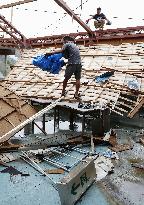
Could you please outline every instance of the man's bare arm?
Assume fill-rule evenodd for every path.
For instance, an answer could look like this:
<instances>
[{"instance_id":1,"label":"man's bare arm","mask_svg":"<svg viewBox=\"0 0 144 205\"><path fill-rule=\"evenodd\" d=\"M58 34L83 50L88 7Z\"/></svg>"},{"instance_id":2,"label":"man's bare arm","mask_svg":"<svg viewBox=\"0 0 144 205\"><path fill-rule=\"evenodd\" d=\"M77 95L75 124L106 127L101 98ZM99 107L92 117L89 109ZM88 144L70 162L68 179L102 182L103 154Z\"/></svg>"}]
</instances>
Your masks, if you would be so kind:
<instances>
[{"instance_id":1,"label":"man's bare arm","mask_svg":"<svg viewBox=\"0 0 144 205\"><path fill-rule=\"evenodd\" d=\"M87 23L95 17L92 17L88 19L87 18L86 23Z\"/></svg>"},{"instance_id":2,"label":"man's bare arm","mask_svg":"<svg viewBox=\"0 0 144 205\"><path fill-rule=\"evenodd\" d=\"M55 54L62 53L64 51L61 49L57 50L55 50L51 52L45 53L45 56L49 56Z\"/></svg>"}]
</instances>

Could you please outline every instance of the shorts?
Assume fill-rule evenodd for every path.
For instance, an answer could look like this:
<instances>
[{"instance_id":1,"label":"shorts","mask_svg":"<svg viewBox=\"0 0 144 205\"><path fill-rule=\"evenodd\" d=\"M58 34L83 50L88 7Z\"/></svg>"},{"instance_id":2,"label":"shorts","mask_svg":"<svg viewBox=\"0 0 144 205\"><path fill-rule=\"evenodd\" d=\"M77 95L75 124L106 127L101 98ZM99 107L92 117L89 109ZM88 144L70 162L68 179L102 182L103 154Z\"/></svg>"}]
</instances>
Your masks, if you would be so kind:
<instances>
[{"instance_id":1,"label":"shorts","mask_svg":"<svg viewBox=\"0 0 144 205\"><path fill-rule=\"evenodd\" d=\"M67 65L65 72L65 77L64 75L65 79L69 80L73 74L75 75L75 79L78 80L81 78L81 71L82 65L80 64L71 64Z\"/></svg>"},{"instance_id":2,"label":"shorts","mask_svg":"<svg viewBox=\"0 0 144 205\"><path fill-rule=\"evenodd\" d=\"M95 28L103 28L105 23L105 20L98 21L96 20L95 19L94 24Z\"/></svg>"}]
</instances>

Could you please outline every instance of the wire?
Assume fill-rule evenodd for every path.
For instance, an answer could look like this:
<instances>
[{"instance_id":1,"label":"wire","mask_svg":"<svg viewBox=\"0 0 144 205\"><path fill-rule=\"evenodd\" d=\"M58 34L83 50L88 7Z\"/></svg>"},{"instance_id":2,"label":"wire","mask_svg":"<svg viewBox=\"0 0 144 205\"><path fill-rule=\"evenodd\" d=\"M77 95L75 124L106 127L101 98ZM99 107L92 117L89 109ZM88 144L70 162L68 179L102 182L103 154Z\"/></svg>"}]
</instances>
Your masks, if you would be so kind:
<instances>
[{"instance_id":1,"label":"wire","mask_svg":"<svg viewBox=\"0 0 144 205\"><path fill-rule=\"evenodd\" d=\"M59 26L64 19L64 18L69 14L64 12L63 14L65 15L58 19L59 20L55 23L57 24L53 29L51 34L53 34L55 31L56 28L57 30ZM50 11L46 10L32 9L34 10L26 8L22 9L22 8L17 7L14 9L18 10L22 10L36 12L42 12L47 13ZM81 1L80 5L76 7L73 11L79 9L77 8L81 8L82 11L83 5L84 5L89 1L87 0L84 2L81 0ZM41 28L41 30L46 30L55 24L53 23L51 23L51 24ZM53 12L50 13L52 14L58 14L58 12L57 11L53 11ZM38 35L39 33L40 32L35 33ZM77 15L79 15L78 13ZM34 36L36 36L35 34Z\"/></svg>"}]
</instances>

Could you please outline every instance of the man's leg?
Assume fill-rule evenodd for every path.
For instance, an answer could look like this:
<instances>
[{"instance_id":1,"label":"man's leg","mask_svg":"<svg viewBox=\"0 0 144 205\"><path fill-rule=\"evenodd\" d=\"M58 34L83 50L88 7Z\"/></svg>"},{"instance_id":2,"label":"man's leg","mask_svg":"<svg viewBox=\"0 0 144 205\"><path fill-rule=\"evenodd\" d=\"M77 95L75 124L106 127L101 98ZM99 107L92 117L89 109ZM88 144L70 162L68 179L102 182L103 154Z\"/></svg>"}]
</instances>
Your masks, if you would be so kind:
<instances>
[{"instance_id":1,"label":"man's leg","mask_svg":"<svg viewBox=\"0 0 144 205\"><path fill-rule=\"evenodd\" d=\"M65 72L65 77L64 75L65 78L63 82L63 87L61 96L65 96L66 92L65 94L65 88L66 90L68 80L70 79L73 73L72 65L67 65Z\"/></svg>"},{"instance_id":2,"label":"man's leg","mask_svg":"<svg viewBox=\"0 0 144 205\"><path fill-rule=\"evenodd\" d=\"M94 25L96 29L99 28L103 29L104 28L105 20L102 19L98 21L94 21Z\"/></svg>"},{"instance_id":3,"label":"man's leg","mask_svg":"<svg viewBox=\"0 0 144 205\"><path fill-rule=\"evenodd\" d=\"M94 25L96 29L99 28L99 24L97 20L95 20L94 23Z\"/></svg>"},{"instance_id":4,"label":"man's leg","mask_svg":"<svg viewBox=\"0 0 144 205\"><path fill-rule=\"evenodd\" d=\"M76 65L75 77L76 81L76 87L75 98L79 98L80 96L79 95L80 83L81 75L81 71L82 67L81 64L77 64L79 65Z\"/></svg>"},{"instance_id":5,"label":"man's leg","mask_svg":"<svg viewBox=\"0 0 144 205\"><path fill-rule=\"evenodd\" d=\"M78 80L76 80L76 90L75 94L77 97L79 92L80 86L80 79Z\"/></svg>"},{"instance_id":6,"label":"man's leg","mask_svg":"<svg viewBox=\"0 0 144 205\"><path fill-rule=\"evenodd\" d=\"M105 24L105 20L103 19L101 19L100 22L100 27L99 28L103 30Z\"/></svg>"},{"instance_id":7,"label":"man's leg","mask_svg":"<svg viewBox=\"0 0 144 205\"><path fill-rule=\"evenodd\" d=\"M67 86L68 79L65 78L63 82L63 83L62 96L66 95L65 94L65 90Z\"/></svg>"}]
</instances>

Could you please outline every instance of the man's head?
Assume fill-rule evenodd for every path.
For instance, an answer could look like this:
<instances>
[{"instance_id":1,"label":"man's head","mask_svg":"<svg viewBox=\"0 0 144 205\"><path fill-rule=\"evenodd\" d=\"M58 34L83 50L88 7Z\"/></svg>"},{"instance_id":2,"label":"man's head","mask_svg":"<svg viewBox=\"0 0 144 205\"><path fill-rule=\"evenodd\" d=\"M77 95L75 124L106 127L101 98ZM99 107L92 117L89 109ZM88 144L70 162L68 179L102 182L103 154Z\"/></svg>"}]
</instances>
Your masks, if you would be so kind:
<instances>
[{"instance_id":1,"label":"man's head","mask_svg":"<svg viewBox=\"0 0 144 205\"><path fill-rule=\"evenodd\" d=\"M97 14L100 14L101 12L101 8L99 6L97 9Z\"/></svg>"},{"instance_id":2,"label":"man's head","mask_svg":"<svg viewBox=\"0 0 144 205\"><path fill-rule=\"evenodd\" d=\"M66 43L70 41L73 42L75 41L73 37L68 36L64 36L63 38L63 42Z\"/></svg>"}]
</instances>

